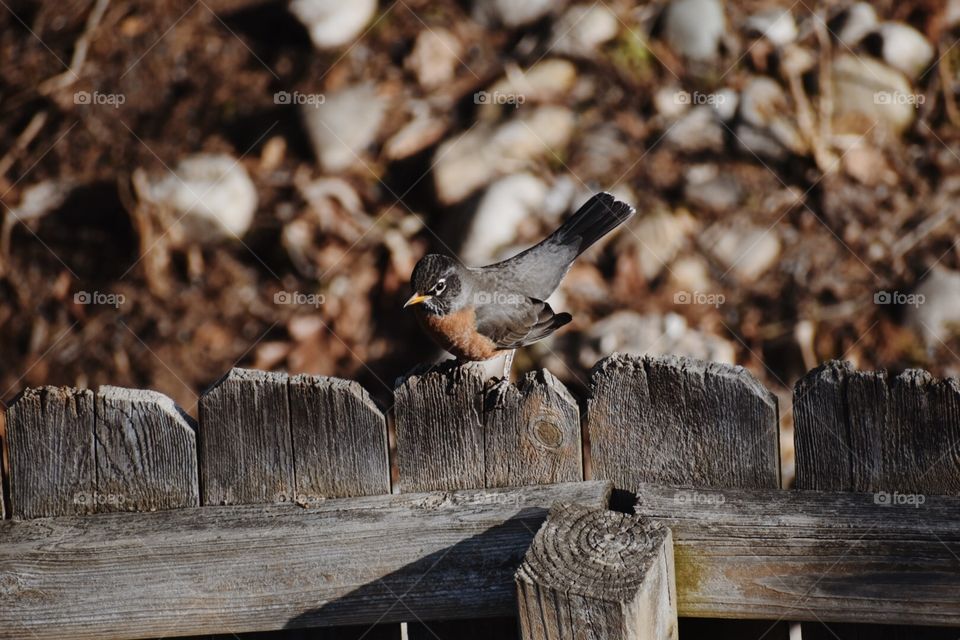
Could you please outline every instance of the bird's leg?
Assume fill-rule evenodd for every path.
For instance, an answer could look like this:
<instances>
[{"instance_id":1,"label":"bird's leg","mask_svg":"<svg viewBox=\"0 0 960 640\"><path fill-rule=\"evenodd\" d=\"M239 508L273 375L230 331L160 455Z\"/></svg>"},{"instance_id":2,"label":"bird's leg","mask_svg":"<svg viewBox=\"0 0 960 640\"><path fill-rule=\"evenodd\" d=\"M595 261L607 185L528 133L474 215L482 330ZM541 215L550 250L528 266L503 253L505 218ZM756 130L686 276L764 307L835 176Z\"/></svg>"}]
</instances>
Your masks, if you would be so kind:
<instances>
[{"instance_id":1,"label":"bird's leg","mask_svg":"<svg viewBox=\"0 0 960 640\"><path fill-rule=\"evenodd\" d=\"M504 362L503 377L507 383L510 381L511 371L513 359L515 354L515 350L509 350L506 355Z\"/></svg>"}]
</instances>

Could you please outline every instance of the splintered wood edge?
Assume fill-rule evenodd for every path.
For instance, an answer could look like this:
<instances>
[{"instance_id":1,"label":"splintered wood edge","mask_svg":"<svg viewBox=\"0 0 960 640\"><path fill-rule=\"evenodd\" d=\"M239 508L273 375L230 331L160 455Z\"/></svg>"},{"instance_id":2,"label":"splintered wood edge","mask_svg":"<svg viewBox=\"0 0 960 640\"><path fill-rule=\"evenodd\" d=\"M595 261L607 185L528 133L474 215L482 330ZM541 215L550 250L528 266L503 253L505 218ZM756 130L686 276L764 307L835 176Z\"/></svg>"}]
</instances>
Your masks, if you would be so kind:
<instances>
[{"instance_id":1,"label":"splintered wood edge","mask_svg":"<svg viewBox=\"0 0 960 640\"><path fill-rule=\"evenodd\" d=\"M291 388L296 387L313 390L329 390L335 392L345 392L360 402L369 410L382 417L384 412L379 408L369 392L358 381L336 377L305 374L297 374L288 377L288 384Z\"/></svg>"},{"instance_id":2,"label":"splintered wood edge","mask_svg":"<svg viewBox=\"0 0 960 640\"><path fill-rule=\"evenodd\" d=\"M196 422L171 398L157 391L125 388L109 385L105 385L98 388L96 398L97 402L127 402L131 404L154 407L168 417L176 425L185 431L192 439L196 439Z\"/></svg>"}]
</instances>

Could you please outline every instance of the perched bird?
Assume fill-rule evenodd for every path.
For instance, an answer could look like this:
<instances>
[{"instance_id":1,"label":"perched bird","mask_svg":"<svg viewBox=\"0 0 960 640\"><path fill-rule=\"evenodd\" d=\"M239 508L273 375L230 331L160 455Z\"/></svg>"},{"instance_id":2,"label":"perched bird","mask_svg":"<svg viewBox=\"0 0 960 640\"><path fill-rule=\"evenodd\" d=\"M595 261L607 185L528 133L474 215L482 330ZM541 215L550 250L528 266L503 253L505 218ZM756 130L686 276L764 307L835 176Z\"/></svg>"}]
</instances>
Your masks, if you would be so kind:
<instances>
[{"instance_id":1,"label":"perched bird","mask_svg":"<svg viewBox=\"0 0 960 640\"><path fill-rule=\"evenodd\" d=\"M553 233L538 244L502 262L478 268L465 266L452 257L434 254L425 255L416 265L412 274L413 294L403 307L413 307L421 326L443 348L462 361L487 360L507 352L503 377L508 378L515 349L539 341L572 320L570 313L555 313L545 301L555 290L577 257L597 241L627 220L634 212L634 208L606 193L596 194Z\"/></svg>"}]
</instances>

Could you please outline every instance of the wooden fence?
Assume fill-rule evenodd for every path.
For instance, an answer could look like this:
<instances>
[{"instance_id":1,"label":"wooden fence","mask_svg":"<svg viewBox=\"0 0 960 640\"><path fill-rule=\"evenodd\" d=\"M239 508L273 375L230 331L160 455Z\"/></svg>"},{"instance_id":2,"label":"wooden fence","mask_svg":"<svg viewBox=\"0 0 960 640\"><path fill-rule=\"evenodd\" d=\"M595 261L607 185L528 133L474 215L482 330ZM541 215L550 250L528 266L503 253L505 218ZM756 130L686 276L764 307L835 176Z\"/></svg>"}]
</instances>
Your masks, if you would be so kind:
<instances>
[{"instance_id":1,"label":"wooden fence","mask_svg":"<svg viewBox=\"0 0 960 640\"><path fill-rule=\"evenodd\" d=\"M957 638L960 615L960 410L960 384L909 371L894 378L832 362L809 373L794 390L798 490L780 489L777 404L774 396L742 368L677 358L612 356L595 366L585 408L547 371L528 375L516 385L489 387L471 367L420 370L397 382L392 409L383 413L357 383L342 380L235 369L201 397L198 425L161 393L104 387L94 391L50 387L25 390L7 409L8 498L0 533L0 638L141 638L331 627L313 632L277 631L275 637L400 638L398 622L407 622L409 638L518 638L515 573L551 506L561 503L597 510L615 504L670 529L680 637L787 638L787 621L804 621L804 637ZM521 618L530 610L535 571L518 574ZM399 482L391 483L387 420L393 421ZM589 442L593 481L584 482L583 449Z\"/></svg>"}]
</instances>

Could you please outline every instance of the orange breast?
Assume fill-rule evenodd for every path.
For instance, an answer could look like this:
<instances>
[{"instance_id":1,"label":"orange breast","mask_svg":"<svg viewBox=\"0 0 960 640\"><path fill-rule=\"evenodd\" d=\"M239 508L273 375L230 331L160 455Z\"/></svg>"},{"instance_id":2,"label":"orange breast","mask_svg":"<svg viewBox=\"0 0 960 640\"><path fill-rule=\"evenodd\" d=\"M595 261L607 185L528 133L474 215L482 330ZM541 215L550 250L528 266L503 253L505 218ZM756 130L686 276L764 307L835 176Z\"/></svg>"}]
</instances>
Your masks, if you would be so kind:
<instances>
[{"instance_id":1,"label":"orange breast","mask_svg":"<svg viewBox=\"0 0 960 640\"><path fill-rule=\"evenodd\" d=\"M424 329L437 344L458 358L464 360L474 361L490 359L498 355L500 351L490 339L476 331L475 312L473 308L468 308L461 311L441 316L428 314L420 309L416 310L417 318Z\"/></svg>"}]
</instances>

